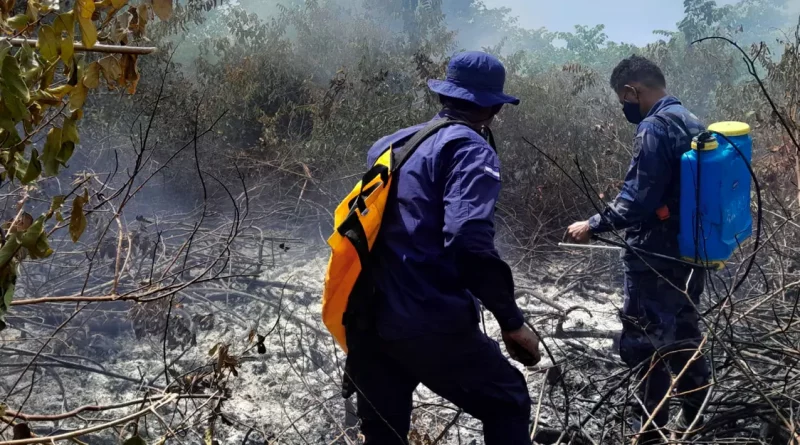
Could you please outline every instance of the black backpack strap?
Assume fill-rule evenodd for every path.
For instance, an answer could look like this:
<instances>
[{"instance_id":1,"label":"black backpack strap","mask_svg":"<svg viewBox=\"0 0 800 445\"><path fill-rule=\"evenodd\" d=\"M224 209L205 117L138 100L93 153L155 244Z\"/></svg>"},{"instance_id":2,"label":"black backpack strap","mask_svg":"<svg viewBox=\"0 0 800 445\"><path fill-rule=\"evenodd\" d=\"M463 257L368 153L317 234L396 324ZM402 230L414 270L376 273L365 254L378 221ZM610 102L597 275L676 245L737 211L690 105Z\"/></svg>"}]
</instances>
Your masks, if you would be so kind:
<instances>
[{"instance_id":1,"label":"black backpack strap","mask_svg":"<svg viewBox=\"0 0 800 445\"><path fill-rule=\"evenodd\" d=\"M443 118L432 121L419 131L405 144L399 149L393 153L392 171L398 171L402 166L413 153L426 139L434 134L444 127L457 124L468 126L471 125L464 121L448 118Z\"/></svg>"}]
</instances>

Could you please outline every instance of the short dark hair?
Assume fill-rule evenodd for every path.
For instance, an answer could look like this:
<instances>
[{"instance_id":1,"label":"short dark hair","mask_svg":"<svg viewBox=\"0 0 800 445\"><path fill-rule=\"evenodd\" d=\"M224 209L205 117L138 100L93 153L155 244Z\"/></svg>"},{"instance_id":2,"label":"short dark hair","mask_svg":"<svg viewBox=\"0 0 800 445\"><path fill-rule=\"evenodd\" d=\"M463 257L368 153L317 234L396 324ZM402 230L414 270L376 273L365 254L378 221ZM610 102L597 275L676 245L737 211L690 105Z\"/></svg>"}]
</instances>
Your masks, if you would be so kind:
<instances>
[{"instance_id":1,"label":"short dark hair","mask_svg":"<svg viewBox=\"0 0 800 445\"><path fill-rule=\"evenodd\" d=\"M614 69L610 79L610 83L615 92L622 90L625 85L629 85L633 82L639 82L651 88L666 88L666 81L663 72L655 63L644 57L636 55L632 56L621 61Z\"/></svg>"},{"instance_id":2,"label":"short dark hair","mask_svg":"<svg viewBox=\"0 0 800 445\"><path fill-rule=\"evenodd\" d=\"M486 108L472 102L463 99L453 98L439 94L439 100L442 106L451 110L466 113L474 113L483 111ZM502 103L491 107L493 114L498 113L502 107Z\"/></svg>"}]
</instances>

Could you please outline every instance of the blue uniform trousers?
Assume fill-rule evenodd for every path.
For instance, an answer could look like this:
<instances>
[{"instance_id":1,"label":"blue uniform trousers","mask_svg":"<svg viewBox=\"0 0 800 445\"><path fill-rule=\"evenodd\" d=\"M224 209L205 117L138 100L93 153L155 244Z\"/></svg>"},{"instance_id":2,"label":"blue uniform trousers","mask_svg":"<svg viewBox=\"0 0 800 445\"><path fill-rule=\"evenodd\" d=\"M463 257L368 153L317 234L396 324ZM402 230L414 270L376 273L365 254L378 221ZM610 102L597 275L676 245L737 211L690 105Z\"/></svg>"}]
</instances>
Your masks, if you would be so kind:
<instances>
[{"instance_id":1,"label":"blue uniform trousers","mask_svg":"<svg viewBox=\"0 0 800 445\"><path fill-rule=\"evenodd\" d=\"M626 271L624 284L625 300L620 316L623 326L620 342L620 355L623 361L632 368L646 361L639 374L641 380L638 395L646 410L637 402L634 408L634 428L641 426L649 417L667 393L671 380L670 371L676 375L684 369L700 343L701 335L698 324L698 315L690 301L698 304L704 287L705 271L697 269L690 275L692 269L684 266L656 271ZM690 364L677 386L677 392L683 395L683 415L680 423L691 422L695 417L707 393L707 389L701 389L709 382L709 371L706 359L702 357ZM665 427L669 420L669 404L665 404L657 414L653 422L655 427ZM651 433L649 437L657 437Z\"/></svg>"},{"instance_id":2,"label":"blue uniform trousers","mask_svg":"<svg viewBox=\"0 0 800 445\"><path fill-rule=\"evenodd\" d=\"M357 362L353 363L353 371L358 400L358 414L362 423L361 427L366 440L365 445L406 445L410 424L413 392L420 383L483 422L486 445L530 445L529 428L531 403L523 375L503 356L498 344L475 328L466 332L446 335L438 334L403 340L383 340L376 338L366 346Z\"/></svg>"}]
</instances>

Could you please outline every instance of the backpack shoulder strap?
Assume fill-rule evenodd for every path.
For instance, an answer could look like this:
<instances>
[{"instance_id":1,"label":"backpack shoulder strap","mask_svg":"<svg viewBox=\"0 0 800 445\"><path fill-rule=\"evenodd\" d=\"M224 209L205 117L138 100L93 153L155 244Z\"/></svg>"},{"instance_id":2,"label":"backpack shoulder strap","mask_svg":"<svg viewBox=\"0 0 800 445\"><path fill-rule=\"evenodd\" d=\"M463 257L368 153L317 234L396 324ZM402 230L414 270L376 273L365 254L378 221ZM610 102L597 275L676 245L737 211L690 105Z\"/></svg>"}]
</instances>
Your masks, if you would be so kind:
<instances>
[{"instance_id":1,"label":"backpack shoulder strap","mask_svg":"<svg viewBox=\"0 0 800 445\"><path fill-rule=\"evenodd\" d=\"M432 121L419 131L405 144L393 154L392 165L392 172L396 171L402 167L402 166L419 146L428 138L446 126L455 125L462 125L469 126L468 122L449 118L443 118Z\"/></svg>"}]
</instances>

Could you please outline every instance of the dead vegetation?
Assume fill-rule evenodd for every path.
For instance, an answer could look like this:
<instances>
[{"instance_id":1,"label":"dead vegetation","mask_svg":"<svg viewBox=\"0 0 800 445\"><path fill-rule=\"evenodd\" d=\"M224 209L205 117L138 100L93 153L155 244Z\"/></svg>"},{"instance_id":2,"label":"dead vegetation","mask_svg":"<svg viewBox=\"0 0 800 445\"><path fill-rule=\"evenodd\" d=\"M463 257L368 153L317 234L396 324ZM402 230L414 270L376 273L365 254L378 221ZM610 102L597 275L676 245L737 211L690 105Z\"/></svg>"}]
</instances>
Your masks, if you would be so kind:
<instances>
[{"instance_id":1,"label":"dead vegetation","mask_svg":"<svg viewBox=\"0 0 800 445\"><path fill-rule=\"evenodd\" d=\"M317 318L331 208L363 168L365 147L388 132L430 118L436 109L423 81L443 74L447 54L456 47L456 37L436 15L443 5L431 1L411 15L400 7L392 13L367 4L366 20L350 23L347 12L326 1L309 1L268 21L235 8L212 23L227 33L187 45L196 52L191 71L168 58L173 49L165 39L159 56L140 61L142 77L135 101L109 93L90 98L83 154L77 153L68 173L87 190L87 233L76 245L63 233L50 239L56 253L48 259L25 259L2 337L0 439L6 443L157 443L359 443L353 407L338 397L342 357ZM579 254L560 251L554 245L567 223L590 214L593 204L613 197L628 165L630 130L605 86L608 67L636 48L604 42L601 29L583 28L564 36L571 46L518 53L523 44L512 39L500 48L509 69L509 90L524 100L520 108L504 110L495 128L506 179L498 216L502 229L498 244L514 265L519 281L519 301L548 347L546 360L528 375L534 407L531 436L537 443L622 443L633 434L624 422L636 382L613 351L616 308L620 305L618 260L610 253ZM754 166L761 188L760 237L747 243L726 270L711 279L702 309L707 339L698 353L710 360L715 373L704 428L680 443L799 443L800 303L798 160L798 30L785 34L779 45L746 48L765 88L749 76L734 48L718 40L690 46L691 39L720 32L720 28L686 29L638 51L664 65L672 90L706 120L743 119L754 127ZM411 440L414 445L480 442L480 424L423 388L417 395ZM42 206L76 186L63 177L31 190L3 184L7 221L21 196ZM581 170L593 192L576 189L550 161L521 140L524 135L576 176ZM163 33L177 32L202 19L186 8ZM497 337L497 328L487 313L487 332ZM682 24L705 27L701 16Z\"/></svg>"}]
</instances>

